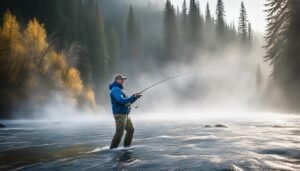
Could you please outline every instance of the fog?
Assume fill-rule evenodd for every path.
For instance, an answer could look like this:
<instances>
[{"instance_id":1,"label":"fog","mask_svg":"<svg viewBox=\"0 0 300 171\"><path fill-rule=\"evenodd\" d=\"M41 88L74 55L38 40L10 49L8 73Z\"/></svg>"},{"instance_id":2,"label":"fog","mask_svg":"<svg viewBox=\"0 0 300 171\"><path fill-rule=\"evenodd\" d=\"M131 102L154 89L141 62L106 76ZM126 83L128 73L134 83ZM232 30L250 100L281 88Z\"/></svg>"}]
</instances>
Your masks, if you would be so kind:
<instances>
[{"instance_id":1,"label":"fog","mask_svg":"<svg viewBox=\"0 0 300 171\"><path fill-rule=\"evenodd\" d=\"M209 119L251 119L267 117L271 115L262 108L261 92L256 89L256 75L257 58L261 56L262 49L260 45L247 54L242 55L242 57L250 59L248 62L241 64L241 50L232 44L220 53L200 53L191 62L183 64L178 62L168 64L162 68L153 72L142 72L142 67L135 71L141 73L133 77L128 77L124 84L125 90L129 96L140 91L146 87L172 76L193 71L197 72L179 77L160 84L144 92L142 97L132 105L131 116L138 120L165 120L163 119L178 120ZM99 95L104 99L104 103L100 105L96 111L85 109L79 109L75 107L71 100L65 98L61 95L57 94L53 94L49 103L43 106L37 106L33 118L43 119L73 121L112 120L108 86L113 80L114 73L112 73L111 80L106 83L107 90L105 94ZM268 80L268 72L265 68L264 78ZM124 72L117 72L126 74Z\"/></svg>"},{"instance_id":2,"label":"fog","mask_svg":"<svg viewBox=\"0 0 300 171\"><path fill-rule=\"evenodd\" d=\"M165 36L163 29L164 2L159 9L155 4L162 3L152 1L148 5L139 1L126 1L128 6L117 14L113 14L110 8L105 9L105 5L110 2L99 1L102 6L102 14L107 18L111 17L113 21L108 20L107 23L113 23L117 21L118 16L125 18L124 15L128 12L127 7L131 5L135 7L136 17L142 28L142 37L140 47L134 47L142 49L138 57L142 59L136 67L125 52L116 63L118 67L112 72L108 73L108 77L100 86L103 91L96 91L96 95L101 101L96 109L77 107L72 98L67 97L63 94L54 92L50 95L46 104L37 106L31 103L26 104L34 106L33 118L38 118L60 120L75 120L111 117L111 107L108 86L113 80L113 76L118 73L121 73L128 77L124 85L126 91L129 96L140 91L148 86L160 81L171 76L193 71L197 72L167 81L152 88L143 93L143 97L133 104L131 113L133 117L142 118L167 118L171 119L176 118L201 118L209 117L213 118L232 117L241 117L241 118L265 111L262 95L267 84L271 70L267 63L263 62L264 51L263 46L264 45L263 36L260 32L263 32L261 27L265 27L261 17L257 20L253 20L253 16L256 10L253 4L261 6L261 2L255 1L247 1L249 17L249 21L254 25L252 45L242 45L239 35L235 35L222 43L215 34L215 22L211 28L203 27L201 45L189 54L182 52L178 49L174 50L179 60L174 60L163 63L161 58L166 55L157 56L164 50L163 40ZM229 27L230 23L235 22L234 28L227 28L237 30L237 23L240 3L225 1L226 23ZM256 84L257 75L256 71L258 64L262 71L262 88L258 90ZM190 48L194 44L190 42L184 42L182 36L179 34L178 47L185 47ZM212 16L214 18L216 1L210 3ZM201 0L200 4L201 10L201 16L204 17L205 5ZM126 39L121 41L124 50L127 46ZM180 14L176 14L178 18L178 26L181 21ZM182 3L181 1L173 1L175 6ZM182 27L178 27L179 32L184 31ZM158 17L154 19L150 17L154 15ZM143 12L146 8L148 12ZM258 15L262 16L261 11ZM20 115L17 112L15 116ZM230 33L229 30L226 36Z\"/></svg>"}]
</instances>

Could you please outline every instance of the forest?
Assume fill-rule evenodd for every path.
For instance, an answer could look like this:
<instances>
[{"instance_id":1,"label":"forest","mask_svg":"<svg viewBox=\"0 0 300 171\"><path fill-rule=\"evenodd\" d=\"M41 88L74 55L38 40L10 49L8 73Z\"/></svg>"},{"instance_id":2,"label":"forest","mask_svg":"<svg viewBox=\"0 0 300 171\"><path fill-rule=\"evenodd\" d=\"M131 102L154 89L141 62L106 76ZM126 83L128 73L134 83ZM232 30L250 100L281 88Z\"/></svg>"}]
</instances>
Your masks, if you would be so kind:
<instances>
[{"instance_id":1,"label":"forest","mask_svg":"<svg viewBox=\"0 0 300 171\"><path fill-rule=\"evenodd\" d=\"M0 80L0 118L7 118L19 116L28 117L37 107L48 103L58 95L62 96L78 110L93 110L97 112L106 102L108 86L115 73L122 73L132 78L149 73L158 73L162 72L171 65L189 65L197 61L199 66L215 63L228 65L222 61L231 61L233 56L234 65L252 73L255 77L256 90L260 95L259 101L261 108L266 109L284 111L299 111L300 92L298 90L300 83L299 75L300 71L299 45L300 23L299 17L300 2L296 0L267 0L265 5L267 16L267 24L264 47L266 54L254 55L256 48L262 48L247 16L247 8L243 2L240 5L240 16L237 23L226 21L226 4L221 0L217 0L216 11L211 11L209 3L203 4L196 0L184 0L181 7L174 6L171 0L166 0L163 8L159 8L156 3L149 1L142 6L119 0L55 0L48 1L32 0L0 0L0 7ZM272 72L266 78L262 76L261 65L255 58L263 58L272 68ZM232 50L235 46L235 55L225 55ZM201 11L200 5L206 7L206 11Z\"/></svg>"}]
</instances>

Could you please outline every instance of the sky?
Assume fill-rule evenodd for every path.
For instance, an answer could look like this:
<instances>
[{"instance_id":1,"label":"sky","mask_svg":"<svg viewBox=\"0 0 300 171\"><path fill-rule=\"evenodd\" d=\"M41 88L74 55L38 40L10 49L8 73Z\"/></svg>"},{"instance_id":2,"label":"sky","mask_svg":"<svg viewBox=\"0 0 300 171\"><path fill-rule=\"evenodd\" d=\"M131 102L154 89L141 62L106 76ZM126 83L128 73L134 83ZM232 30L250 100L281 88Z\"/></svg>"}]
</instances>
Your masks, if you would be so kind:
<instances>
[{"instance_id":1,"label":"sky","mask_svg":"<svg viewBox=\"0 0 300 171\"><path fill-rule=\"evenodd\" d=\"M262 11L266 8L264 6L265 0L243 0L247 11L248 17L248 19L251 23L254 30L256 32L264 33L265 31L265 27L266 23L265 18L266 14ZM228 23L235 22L233 23L237 24L239 16L241 3L241 0L223 0L225 5L225 7L226 19ZM216 14L215 13L216 4L217 0L199 0L201 9L201 13L203 14L205 13L206 3L209 2L212 14ZM181 8L183 0L171 0L174 5L175 6L179 6L179 8ZM152 2L155 1L160 3L164 3L166 1L162 0L151 0ZM186 0L188 3L189 5L189 0Z\"/></svg>"}]
</instances>

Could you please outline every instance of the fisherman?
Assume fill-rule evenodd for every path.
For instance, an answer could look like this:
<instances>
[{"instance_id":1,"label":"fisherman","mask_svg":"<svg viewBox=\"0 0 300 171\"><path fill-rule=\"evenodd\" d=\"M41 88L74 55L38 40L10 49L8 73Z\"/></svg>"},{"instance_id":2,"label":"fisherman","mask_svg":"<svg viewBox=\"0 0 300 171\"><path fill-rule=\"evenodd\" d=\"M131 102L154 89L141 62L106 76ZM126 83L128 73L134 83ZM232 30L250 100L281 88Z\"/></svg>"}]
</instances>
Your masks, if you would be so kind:
<instances>
[{"instance_id":1,"label":"fisherman","mask_svg":"<svg viewBox=\"0 0 300 171\"><path fill-rule=\"evenodd\" d=\"M116 131L112 140L110 147L110 149L117 148L122 138L125 129L126 133L124 141L124 147L129 147L131 144L133 136L134 130L134 128L131 119L129 115L131 108L131 104L135 102L136 100L142 96L140 93L136 93L129 97L128 98L123 89L123 84L124 82L127 78L121 74L117 74L114 78L114 82L113 83L109 85L111 102L112 106L112 110L114 115L116 127Z\"/></svg>"}]
</instances>

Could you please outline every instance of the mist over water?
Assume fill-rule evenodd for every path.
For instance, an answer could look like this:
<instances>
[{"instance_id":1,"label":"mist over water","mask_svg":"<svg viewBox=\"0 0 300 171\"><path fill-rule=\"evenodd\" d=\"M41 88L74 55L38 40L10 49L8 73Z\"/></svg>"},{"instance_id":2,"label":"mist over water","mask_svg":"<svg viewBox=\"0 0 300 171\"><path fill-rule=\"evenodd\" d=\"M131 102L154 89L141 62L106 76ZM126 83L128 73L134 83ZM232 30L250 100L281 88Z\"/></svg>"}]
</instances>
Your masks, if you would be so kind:
<instances>
[{"instance_id":1,"label":"mist over water","mask_svg":"<svg viewBox=\"0 0 300 171\"><path fill-rule=\"evenodd\" d=\"M261 2L245 0L249 15L249 20L243 19L246 15L243 5L240 0L225 0L225 14L220 0L210 4L217 7L204 8L207 1L187 0L186 11L180 6L183 1L158 1L122 0L72 1L48 0L45 6L33 0L37 9L31 14L28 2L23 1L27 8L14 4L15 0L11 0L4 3L11 6L17 16L38 17L33 22L32 30L39 29L44 48L40 52L46 53L44 69L38 70L39 65L31 60L32 53L39 57L40 53L28 51L24 56L28 58L28 64L31 77L20 75L20 83L26 83L25 89L16 83L15 88L9 84L1 87L9 102L0 101L0 108L13 112L0 115L11 120L0 120L0 170L149 170L228 170L232 171L255 170L300 170L300 128L299 115L291 112L275 112L280 106L270 105L269 101L280 99L280 94L274 98L270 87L272 68L264 59L266 52L261 27L265 27L261 19L253 24L253 2L261 8ZM129 96L165 79L187 73L179 77L169 80L147 90L131 107L130 117L133 123L134 131L132 146L127 148L123 147L124 136L117 149L109 150L111 141L116 129L116 121L112 113L109 85L113 82L114 76L120 73L127 77L123 86L126 93ZM0 46L2 33L11 20L18 24L13 15L8 12L0 30ZM53 43L50 34L57 30L60 43ZM20 29L16 27L22 36L30 33L30 29ZM12 74L2 78L0 72L0 79L9 80L19 74ZM14 47L24 44L24 49L27 42L20 38ZM231 18L240 12L239 23ZM0 65L8 61L1 62L3 56L0 49ZM19 68L15 66L14 70L19 73ZM254 26L251 31L251 22ZM278 91L272 91L277 95Z\"/></svg>"},{"instance_id":2,"label":"mist over water","mask_svg":"<svg viewBox=\"0 0 300 171\"><path fill-rule=\"evenodd\" d=\"M214 117L238 116L241 117L246 113L264 112L260 107L261 100L259 92L256 88L256 74L255 76L256 62L255 57L260 55L254 51L248 54L241 55L241 50L232 46L222 53L218 54L214 53L207 53L195 56L191 62L183 63L174 62L154 71L143 71L142 67L135 72L140 73L130 78L130 74L124 84L124 88L129 96L153 84L172 76L194 71L196 72L173 79L158 85L144 92L142 98L132 105L132 114L137 115L141 118L149 114L164 113L156 115L173 118L180 118L198 116L202 116L206 113L215 113ZM108 85L113 81L113 73L111 80L107 82L107 88L105 93L97 95L103 98L103 103L94 111L87 108L78 108L71 99L67 99L61 94L53 93L47 104L40 106L36 106L33 118L70 120L82 117L81 119L93 117L97 118L106 117L111 117L111 108ZM245 58L245 62L241 64L241 58Z\"/></svg>"}]
</instances>

